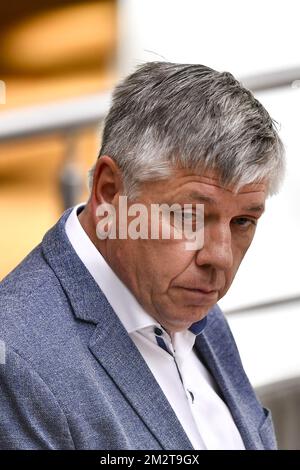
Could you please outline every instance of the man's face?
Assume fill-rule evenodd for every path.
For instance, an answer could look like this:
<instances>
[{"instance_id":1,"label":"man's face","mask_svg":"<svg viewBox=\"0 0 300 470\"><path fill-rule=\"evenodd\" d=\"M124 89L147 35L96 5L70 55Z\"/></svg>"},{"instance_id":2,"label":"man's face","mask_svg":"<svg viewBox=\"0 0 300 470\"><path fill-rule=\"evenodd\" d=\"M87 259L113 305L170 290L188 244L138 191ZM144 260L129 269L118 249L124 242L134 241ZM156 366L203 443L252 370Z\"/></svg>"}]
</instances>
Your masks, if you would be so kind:
<instances>
[{"instance_id":1,"label":"man's face","mask_svg":"<svg viewBox=\"0 0 300 470\"><path fill-rule=\"evenodd\" d=\"M143 239L109 240L107 248L108 261L117 274L132 292L143 307L162 325L169 331L179 331L189 327L193 323L203 318L217 301L224 296L231 284L242 260L253 239L258 219L263 212L267 189L264 183L244 185L237 194L231 188L222 186L215 172L207 172L200 176L195 175L185 170L178 170L176 176L167 181L148 182L142 185L140 194L136 202L144 204L149 210L152 203L160 204L164 203L171 205L178 202L182 207L186 204L204 204L204 246L199 250L186 250L186 239Z\"/></svg>"}]
</instances>

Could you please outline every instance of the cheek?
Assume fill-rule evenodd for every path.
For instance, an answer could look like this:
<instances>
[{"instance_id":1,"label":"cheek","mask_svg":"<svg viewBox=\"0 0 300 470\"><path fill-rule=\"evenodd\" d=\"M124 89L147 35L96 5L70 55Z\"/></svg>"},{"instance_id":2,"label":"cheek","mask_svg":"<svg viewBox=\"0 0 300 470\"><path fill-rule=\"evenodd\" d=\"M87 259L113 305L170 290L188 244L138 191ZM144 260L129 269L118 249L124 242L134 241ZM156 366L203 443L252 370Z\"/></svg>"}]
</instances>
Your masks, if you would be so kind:
<instances>
[{"instance_id":1,"label":"cheek","mask_svg":"<svg viewBox=\"0 0 300 470\"><path fill-rule=\"evenodd\" d=\"M247 237L247 238L240 240L237 242L233 244L232 253L233 251L233 268L234 276L238 269L250 246L252 242L253 237Z\"/></svg>"},{"instance_id":2,"label":"cheek","mask_svg":"<svg viewBox=\"0 0 300 470\"><path fill-rule=\"evenodd\" d=\"M193 259L194 253L185 249L185 243L181 240L145 240L144 243L142 256L144 269L148 272L151 277L155 277L157 284L161 284L164 288L171 283L170 282L184 271L189 266Z\"/></svg>"},{"instance_id":3,"label":"cheek","mask_svg":"<svg viewBox=\"0 0 300 470\"><path fill-rule=\"evenodd\" d=\"M233 257L233 263L232 267L225 272L225 287L224 291L225 291L222 295L228 290L232 283L235 277L241 263L250 245L248 242L247 245L243 244L237 244L232 247Z\"/></svg>"}]
</instances>

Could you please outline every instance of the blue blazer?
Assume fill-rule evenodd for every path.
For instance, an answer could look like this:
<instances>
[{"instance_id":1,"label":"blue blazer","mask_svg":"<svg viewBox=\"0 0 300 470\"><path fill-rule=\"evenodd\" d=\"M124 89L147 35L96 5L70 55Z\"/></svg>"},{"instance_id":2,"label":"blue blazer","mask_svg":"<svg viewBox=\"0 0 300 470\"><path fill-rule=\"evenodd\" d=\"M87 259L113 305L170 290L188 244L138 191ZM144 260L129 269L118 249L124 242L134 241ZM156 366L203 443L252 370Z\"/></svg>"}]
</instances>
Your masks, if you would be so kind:
<instances>
[{"instance_id":1,"label":"blue blazer","mask_svg":"<svg viewBox=\"0 0 300 470\"><path fill-rule=\"evenodd\" d=\"M5 363L0 365L0 449L166 449L191 450L192 446L174 412L144 360L102 292L75 252L66 235L64 227L71 210L66 211L56 225L47 232L42 242L0 283L0 338L5 344L6 352ZM208 313L208 323L204 332L197 337L196 344L197 352L216 380L221 395L229 407L247 449L275 449L276 445L270 413L261 406L244 372L234 340L223 314L217 305Z\"/></svg>"}]
</instances>

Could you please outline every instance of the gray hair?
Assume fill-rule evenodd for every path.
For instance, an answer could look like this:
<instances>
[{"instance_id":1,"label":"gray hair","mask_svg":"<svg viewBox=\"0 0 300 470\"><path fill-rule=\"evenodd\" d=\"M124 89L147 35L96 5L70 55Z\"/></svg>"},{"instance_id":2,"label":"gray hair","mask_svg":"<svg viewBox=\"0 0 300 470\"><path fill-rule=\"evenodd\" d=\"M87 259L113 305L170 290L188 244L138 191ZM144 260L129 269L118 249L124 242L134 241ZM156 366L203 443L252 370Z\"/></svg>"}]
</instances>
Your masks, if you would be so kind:
<instances>
[{"instance_id":1,"label":"gray hair","mask_svg":"<svg viewBox=\"0 0 300 470\"><path fill-rule=\"evenodd\" d=\"M174 168L184 168L191 169L198 174L208 169L217 170L221 184L227 185L232 184L237 190L245 184L267 180L269 195L277 192L284 173L284 148L277 131L276 125L260 102L228 72L219 72L203 65L179 64L163 62L150 62L144 64L117 86L113 94L112 106L106 118L103 133L102 145L99 156L108 155L116 162L122 173L125 193L130 197L136 196L139 184L144 181L169 178ZM90 171L90 178L92 183L94 167Z\"/></svg>"}]
</instances>

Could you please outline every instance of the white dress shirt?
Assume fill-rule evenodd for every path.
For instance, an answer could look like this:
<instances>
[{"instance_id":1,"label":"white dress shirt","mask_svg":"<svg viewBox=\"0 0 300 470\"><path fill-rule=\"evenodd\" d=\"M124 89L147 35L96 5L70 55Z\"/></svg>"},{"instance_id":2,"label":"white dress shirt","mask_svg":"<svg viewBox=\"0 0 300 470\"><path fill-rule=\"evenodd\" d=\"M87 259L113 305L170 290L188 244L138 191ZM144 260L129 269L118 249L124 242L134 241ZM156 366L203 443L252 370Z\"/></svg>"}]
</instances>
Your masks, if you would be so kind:
<instances>
[{"instance_id":1,"label":"white dress shirt","mask_svg":"<svg viewBox=\"0 0 300 470\"><path fill-rule=\"evenodd\" d=\"M145 311L131 292L122 282L111 268L92 242L82 227L77 216L77 211L83 208L84 204L79 204L73 210L67 220L65 228L68 237L75 251L99 286L127 331L130 337L137 347L169 402L195 450L208 449L244 449L244 445L239 432L228 408L217 392L217 388L213 378L197 356L193 348L195 341L195 334L189 330L173 333L171 338L160 324Z\"/></svg>"}]
</instances>

